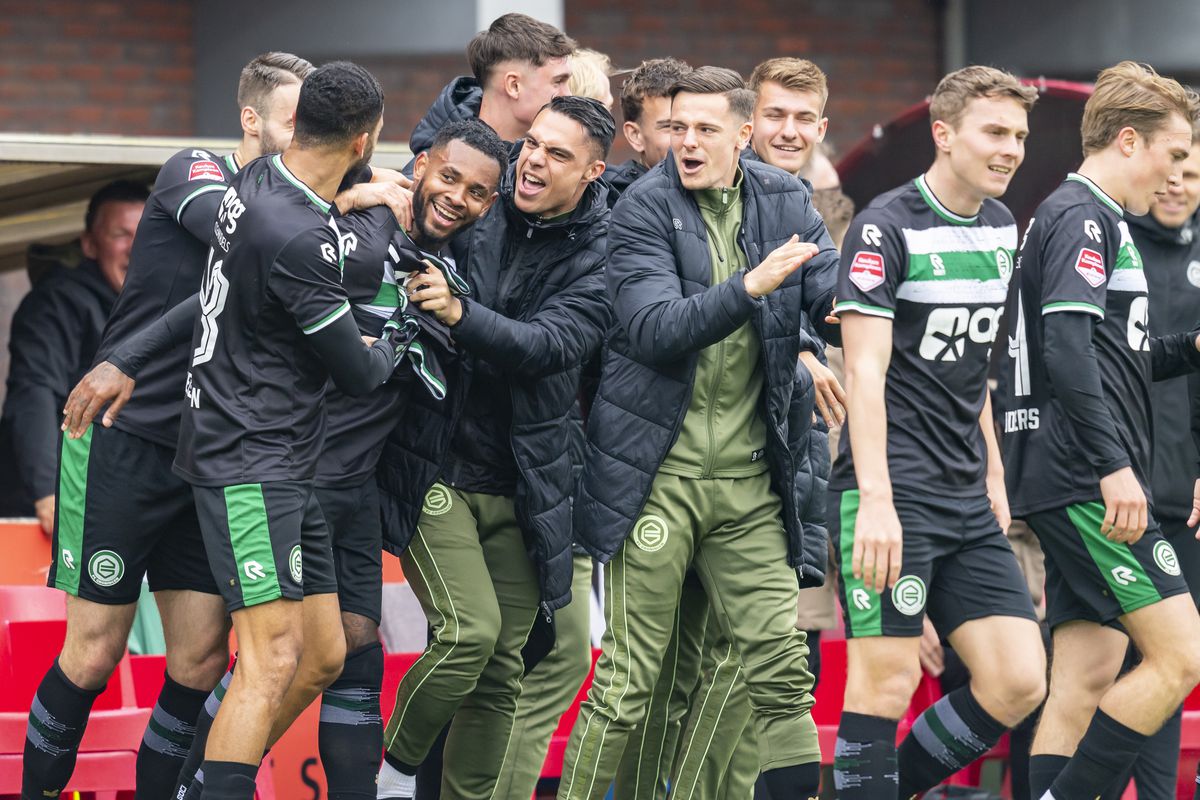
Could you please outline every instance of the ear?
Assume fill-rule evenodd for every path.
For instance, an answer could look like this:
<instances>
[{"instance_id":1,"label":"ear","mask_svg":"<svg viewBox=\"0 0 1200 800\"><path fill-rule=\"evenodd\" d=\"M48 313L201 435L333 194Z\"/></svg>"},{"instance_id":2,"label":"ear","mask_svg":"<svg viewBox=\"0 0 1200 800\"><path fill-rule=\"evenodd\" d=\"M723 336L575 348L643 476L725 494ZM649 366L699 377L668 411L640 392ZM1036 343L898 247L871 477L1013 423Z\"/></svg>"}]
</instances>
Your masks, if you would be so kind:
<instances>
[{"instance_id":1,"label":"ear","mask_svg":"<svg viewBox=\"0 0 1200 800\"><path fill-rule=\"evenodd\" d=\"M501 87L503 91L511 100L515 101L519 99L521 81L521 77L520 73L514 70L509 70L504 73L501 78Z\"/></svg>"},{"instance_id":2,"label":"ear","mask_svg":"<svg viewBox=\"0 0 1200 800\"><path fill-rule=\"evenodd\" d=\"M493 192L483 206L479 216L481 217L488 212L495 201L498 197L498 192Z\"/></svg>"},{"instance_id":3,"label":"ear","mask_svg":"<svg viewBox=\"0 0 1200 800\"><path fill-rule=\"evenodd\" d=\"M583 176L583 183L590 183L599 179L605 170L607 164L602 160L596 160L588 167Z\"/></svg>"},{"instance_id":4,"label":"ear","mask_svg":"<svg viewBox=\"0 0 1200 800\"><path fill-rule=\"evenodd\" d=\"M953 140L954 132L953 128L943 120L936 120L932 122L931 131L935 147L938 152L949 152L950 146Z\"/></svg>"},{"instance_id":5,"label":"ear","mask_svg":"<svg viewBox=\"0 0 1200 800\"><path fill-rule=\"evenodd\" d=\"M752 120L748 120L739 128L737 146L738 150L743 150L749 145L753 130L753 124Z\"/></svg>"},{"instance_id":6,"label":"ear","mask_svg":"<svg viewBox=\"0 0 1200 800\"><path fill-rule=\"evenodd\" d=\"M353 149L355 156L361 158L366 151L372 133L364 131L354 139Z\"/></svg>"},{"instance_id":7,"label":"ear","mask_svg":"<svg viewBox=\"0 0 1200 800\"><path fill-rule=\"evenodd\" d=\"M625 121L622 128L624 136L632 149L639 154L643 154L645 150L642 133L638 122Z\"/></svg>"},{"instance_id":8,"label":"ear","mask_svg":"<svg viewBox=\"0 0 1200 800\"><path fill-rule=\"evenodd\" d=\"M1119 130L1115 138L1120 152L1126 157L1130 157L1134 154L1138 147L1140 135L1132 126L1127 126Z\"/></svg>"},{"instance_id":9,"label":"ear","mask_svg":"<svg viewBox=\"0 0 1200 800\"><path fill-rule=\"evenodd\" d=\"M423 151L416 156L413 165L413 182L414 184L422 179L428 165L429 158L428 151Z\"/></svg>"},{"instance_id":10,"label":"ear","mask_svg":"<svg viewBox=\"0 0 1200 800\"><path fill-rule=\"evenodd\" d=\"M85 257L95 260L98 256L98 248L90 231L84 231L81 235L80 239L82 251Z\"/></svg>"},{"instance_id":11,"label":"ear","mask_svg":"<svg viewBox=\"0 0 1200 800\"><path fill-rule=\"evenodd\" d=\"M260 116L252 107L246 106L240 110L240 122L243 133L256 137L259 135Z\"/></svg>"},{"instance_id":12,"label":"ear","mask_svg":"<svg viewBox=\"0 0 1200 800\"><path fill-rule=\"evenodd\" d=\"M817 143L823 142L827 132L829 120L826 116L820 119L818 126L818 131L816 139Z\"/></svg>"}]
</instances>

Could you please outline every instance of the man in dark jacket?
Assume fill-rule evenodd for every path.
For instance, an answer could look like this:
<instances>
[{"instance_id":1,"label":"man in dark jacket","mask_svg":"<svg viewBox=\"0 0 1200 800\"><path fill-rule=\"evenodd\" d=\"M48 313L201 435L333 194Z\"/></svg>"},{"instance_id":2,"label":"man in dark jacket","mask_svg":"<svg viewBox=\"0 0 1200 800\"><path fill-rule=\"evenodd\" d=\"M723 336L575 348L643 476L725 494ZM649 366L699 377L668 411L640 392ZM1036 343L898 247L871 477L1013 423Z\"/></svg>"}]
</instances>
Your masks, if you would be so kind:
<instances>
[{"instance_id":1,"label":"man in dark jacket","mask_svg":"<svg viewBox=\"0 0 1200 800\"><path fill-rule=\"evenodd\" d=\"M565 95L570 74L568 59L575 48L575 42L553 26L520 13L509 13L499 17L469 42L466 53L473 75L456 77L445 87L412 132L409 143L414 156L429 148L439 129L447 122L476 116L490 126L508 143L523 136L540 109L552 98Z\"/></svg>"},{"instance_id":2,"label":"man in dark jacket","mask_svg":"<svg viewBox=\"0 0 1200 800\"><path fill-rule=\"evenodd\" d=\"M398 553L434 632L424 656L402 681L385 735L386 752L379 797L412 797L416 768L445 724L453 717L445 749L442 790L447 797L489 798L502 766L523 670L522 649L536 621L550 622L553 611L570 601L572 442L582 435L574 409L582 364L598 349L610 317L603 289L604 247L608 225L607 190L599 181L616 126L608 112L596 100L562 97L553 99L537 117L501 187L501 198L475 227L457 261L473 287L471 298L454 296L438 271L429 271L413 282L411 301L450 325L461 363L448 378L450 393L441 404L414 402L386 447L380 465L386 547Z\"/></svg>"},{"instance_id":3,"label":"man in dark jacket","mask_svg":"<svg viewBox=\"0 0 1200 800\"><path fill-rule=\"evenodd\" d=\"M637 153L634 159L606 168L604 179L615 192L610 197L611 203L634 182L667 156L670 148L670 90L676 81L692 68L687 63L669 57L643 61L623 83L620 100L624 119L622 131L628 144Z\"/></svg>"},{"instance_id":4,"label":"man in dark jacket","mask_svg":"<svg viewBox=\"0 0 1200 800\"><path fill-rule=\"evenodd\" d=\"M145 185L117 180L102 187L89 201L81 243L85 259L76 269L59 268L39 282L22 301L13 319L10 343L11 363L0 433L0 453L16 474L5 485L0 516L28 516L35 513L47 536L53 532L57 471L59 415L69 391L90 366L100 342L104 325L124 281L135 231L149 193Z\"/></svg>"},{"instance_id":5,"label":"man in dark jacket","mask_svg":"<svg viewBox=\"0 0 1200 800\"><path fill-rule=\"evenodd\" d=\"M606 563L606 633L594 683L572 735L559 794L563 798L600 798L607 792L631 728L642 718L675 624L685 569L694 565L718 619L744 667L759 736L760 765L774 797L815 795L819 756L803 633L794 630L798 568L805 579L817 577L803 561L802 524L812 480L799 481L813 406L802 404L794 389L801 310L823 325L832 302L837 255L802 183L773 168L737 158L749 139L754 96L733 71L703 66L680 79L672 90L672 155L630 188L616 209L605 275L617 322L610 328L601 383L591 415L583 481L576 507L577 537L593 556Z\"/></svg>"}]
</instances>

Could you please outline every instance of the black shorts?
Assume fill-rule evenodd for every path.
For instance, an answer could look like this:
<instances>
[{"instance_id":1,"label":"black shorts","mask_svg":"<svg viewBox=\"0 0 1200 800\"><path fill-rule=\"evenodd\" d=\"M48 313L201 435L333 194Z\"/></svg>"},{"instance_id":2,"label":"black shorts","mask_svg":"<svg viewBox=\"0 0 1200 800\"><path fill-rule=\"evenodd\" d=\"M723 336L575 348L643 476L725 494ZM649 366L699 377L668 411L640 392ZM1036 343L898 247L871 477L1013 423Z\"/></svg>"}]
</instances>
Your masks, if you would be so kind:
<instances>
[{"instance_id":1,"label":"black shorts","mask_svg":"<svg viewBox=\"0 0 1200 800\"><path fill-rule=\"evenodd\" d=\"M855 519L859 504L859 491L831 492L828 518L838 564L842 604L847 638L877 636L915 637L921 635L925 612L944 638L964 622L997 615L1037 620L1026 583L1010 545L991 510L987 497L954 498L896 492L893 503L903 531L901 576L891 590L878 595L852 574Z\"/></svg>"},{"instance_id":2,"label":"black shorts","mask_svg":"<svg viewBox=\"0 0 1200 800\"><path fill-rule=\"evenodd\" d=\"M233 611L283 598L299 600L308 595L335 593L337 588L327 526L310 482L277 481L219 487L193 487L196 505L212 572L228 609Z\"/></svg>"},{"instance_id":3,"label":"black shorts","mask_svg":"<svg viewBox=\"0 0 1200 800\"><path fill-rule=\"evenodd\" d=\"M190 486L171 471L175 450L114 428L92 425L79 440L63 438L60 454L53 555L47 585L93 602L118 605L138 602L143 576L148 576L150 590L188 590L217 594L218 588L209 569Z\"/></svg>"},{"instance_id":4,"label":"black shorts","mask_svg":"<svg viewBox=\"0 0 1200 800\"><path fill-rule=\"evenodd\" d=\"M382 532L378 491L373 475L360 486L345 488L317 488L315 492L330 532L340 610L369 618L379 624L381 616L382 594Z\"/></svg>"},{"instance_id":5,"label":"black shorts","mask_svg":"<svg viewBox=\"0 0 1200 800\"><path fill-rule=\"evenodd\" d=\"M1187 594L1188 590L1177 554L1152 516L1144 535L1133 546L1108 540L1099 530L1106 511L1103 502L1093 501L1027 515L1026 521L1039 539L1045 556L1047 621L1051 628L1066 622L1081 620L1110 625L1121 616L1176 594Z\"/></svg>"}]
</instances>

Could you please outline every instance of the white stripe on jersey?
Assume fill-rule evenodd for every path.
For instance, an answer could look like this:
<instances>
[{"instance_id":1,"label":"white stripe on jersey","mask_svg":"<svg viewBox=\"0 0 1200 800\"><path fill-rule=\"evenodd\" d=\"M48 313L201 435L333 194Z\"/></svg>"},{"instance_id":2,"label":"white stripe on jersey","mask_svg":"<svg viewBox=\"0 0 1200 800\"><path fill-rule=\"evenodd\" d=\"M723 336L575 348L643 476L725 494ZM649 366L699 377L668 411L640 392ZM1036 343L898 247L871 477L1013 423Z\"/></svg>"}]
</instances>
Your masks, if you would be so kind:
<instances>
[{"instance_id":1,"label":"white stripe on jersey","mask_svg":"<svg viewBox=\"0 0 1200 800\"><path fill-rule=\"evenodd\" d=\"M1000 248L1015 250L1017 245L1017 230L1015 224L1004 226L964 226L942 225L920 230L906 228L902 229L908 251L912 255L942 254L956 252L992 252Z\"/></svg>"},{"instance_id":2,"label":"white stripe on jersey","mask_svg":"<svg viewBox=\"0 0 1200 800\"><path fill-rule=\"evenodd\" d=\"M1140 269L1115 269L1108 283L1107 290L1114 291L1144 293L1148 292L1148 286L1144 272Z\"/></svg>"},{"instance_id":3,"label":"white stripe on jersey","mask_svg":"<svg viewBox=\"0 0 1200 800\"><path fill-rule=\"evenodd\" d=\"M1005 301L1007 294L1007 286L1003 280L997 279L982 281L965 279L957 280L906 281L897 288L896 298L912 302L930 304L950 304L959 305L979 303L986 304L1000 304Z\"/></svg>"}]
</instances>

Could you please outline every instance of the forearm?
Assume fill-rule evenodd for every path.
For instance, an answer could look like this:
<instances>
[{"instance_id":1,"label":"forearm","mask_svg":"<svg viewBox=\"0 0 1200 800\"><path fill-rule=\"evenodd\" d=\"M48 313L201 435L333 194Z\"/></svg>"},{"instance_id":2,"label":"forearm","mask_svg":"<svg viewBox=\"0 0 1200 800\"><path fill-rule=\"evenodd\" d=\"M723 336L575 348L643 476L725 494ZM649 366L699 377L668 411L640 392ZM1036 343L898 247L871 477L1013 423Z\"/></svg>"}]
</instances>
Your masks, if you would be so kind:
<instances>
[{"instance_id":1,"label":"forearm","mask_svg":"<svg viewBox=\"0 0 1200 800\"><path fill-rule=\"evenodd\" d=\"M997 438L990 397L990 392L985 389L985 397L980 416L980 425L985 444L987 457L987 471L989 479L993 480L998 479L1002 482L1004 473L1003 464Z\"/></svg>"},{"instance_id":2,"label":"forearm","mask_svg":"<svg viewBox=\"0 0 1200 800\"><path fill-rule=\"evenodd\" d=\"M56 486L60 399L47 387L31 387L8 404L13 440L14 457L20 478L30 498L35 499L54 494Z\"/></svg>"},{"instance_id":3,"label":"forearm","mask_svg":"<svg viewBox=\"0 0 1200 800\"><path fill-rule=\"evenodd\" d=\"M554 314L552 319L525 322L508 318L480 304L462 299L463 316L453 329L455 340L468 349L508 371L533 376L548 374L579 366L598 350L603 330L603 302L598 300L597 308L585 309L577 305L571 309L572 314Z\"/></svg>"},{"instance_id":4,"label":"forearm","mask_svg":"<svg viewBox=\"0 0 1200 800\"><path fill-rule=\"evenodd\" d=\"M636 354L648 363L662 363L674 361L701 350L726 338L748 321L758 302L746 292L743 282L743 273L737 273L729 279L698 294L647 304L637 286L619 290L615 296L617 308Z\"/></svg>"},{"instance_id":5,"label":"forearm","mask_svg":"<svg viewBox=\"0 0 1200 800\"><path fill-rule=\"evenodd\" d=\"M846 373L847 385L847 415L851 423L850 445L858 487L862 495L891 500L892 492L887 455L887 414L885 398L886 364L881 370L878 364L861 362L853 363L848 360Z\"/></svg>"},{"instance_id":6,"label":"forearm","mask_svg":"<svg viewBox=\"0 0 1200 800\"><path fill-rule=\"evenodd\" d=\"M395 363L392 348L382 339L369 346L364 344L352 315L345 314L333 323L310 335L308 340L329 372L336 387L350 396L359 396L365 394L386 381L394 369Z\"/></svg>"},{"instance_id":7,"label":"forearm","mask_svg":"<svg viewBox=\"0 0 1200 800\"><path fill-rule=\"evenodd\" d=\"M1104 401L1099 366L1092 338L1094 322L1090 316L1081 313L1061 312L1045 316L1045 365L1072 432L1086 459L1102 477L1130 465L1130 458L1116 434L1115 422Z\"/></svg>"},{"instance_id":8,"label":"forearm","mask_svg":"<svg viewBox=\"0 0 1200 800\"><path fill-rule=\"evenodd\" d=\"M200 315L201 305L199 294L195 294L178 304L155 322L123 340L106 359L128 376L136 378L138 373L149 361L173 347L191 340L197 319Z\"/></svg>"},{"instance_id":9,"label":"forearm","mask_svg":"<svg viewBox=\"0 0 1200 800\"><path fill-rule=\"evenodd\" d=\"M1200 370L1200 353L1196 346L1197 338L1200 334L1200 328L1186 333L1176 333L1150 339L1152 374L1153 380L1157 381L1182 376Z\"/></svg>"}]
</instances>

